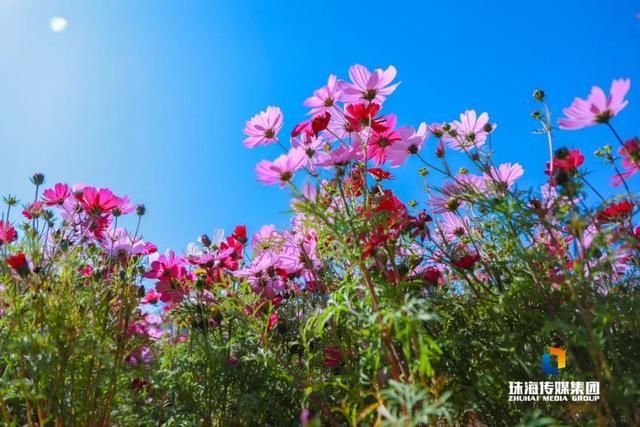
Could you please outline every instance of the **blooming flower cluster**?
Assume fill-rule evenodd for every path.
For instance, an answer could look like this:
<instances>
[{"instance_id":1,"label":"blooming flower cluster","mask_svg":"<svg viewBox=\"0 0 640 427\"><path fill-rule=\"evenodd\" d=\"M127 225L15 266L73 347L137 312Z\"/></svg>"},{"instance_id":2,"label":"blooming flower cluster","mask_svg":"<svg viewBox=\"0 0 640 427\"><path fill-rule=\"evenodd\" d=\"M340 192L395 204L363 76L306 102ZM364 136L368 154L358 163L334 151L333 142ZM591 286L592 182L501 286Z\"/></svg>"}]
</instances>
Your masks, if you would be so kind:
<instances>
[{"instance_id":1,"label":"blooming flower cluster","mask_svg":"<svg viewBox=\"0 0 640 427\"><path fill-rule=\"evenodd\" d=\"M586 100L576 98L558 122L558 128L572 130L603 123L620 142L616 151L607 145L595 153L613 167L612 187L624 186L625 192L608 201L589 180L588 168L596 163L578 147L553 149L552 124L548 114L534 113L549 140L550 162L537 168L548 177L538 192L520 189L524 168L517 162L495 163L491 146L497 127L486 113L468 109L452 120L405 125L385 105L398 87L395 66L372 70L354 64L344 80L333 74L303 102L309 116L285 130L281 108L270 106L246 122L244 144L248 149L283 150L272 160L260 160L255 169L259 183L290 189L292 217L287 227L267 225L253 231L240 224L226 237L222 231L200 237L183 252L171 250L161 253L138 233L146 209L104 188L59 183L40 192L45 176L35 173L36 199L24 206L22 226L10 217L16 198L7 197L8 210L0 219L0 319L26 305L4 302L27 295L35 310L34 325L46 318L47 283L76 284L79 295L89 288L97 295L77 306L95 308L86 318L111 331L103 356L81 366L89 372L112 356L117 366L99 395L108 397L107 407L128 397L113 398L122 372L131 372L130 391L154 414L208 424L238 424L246 402L263 400L261 424L275 424L269 410L309 426L315 416L334 425L356 423L438 424L442 389L464 390L470 384L488 387L469 374L479 365L491 370L495 356L482 339L482 352L464 353L476 345L477 323L490 342L501 340L499 351L530 347L512 333L525 325L541 336L563 324L587 328L595 366L607 366L605 351L591 337L607 338L616 331L594 332L594 324L613 322L611 312L598 312L621 295L630 299L637 288L640 225L635 218L640 201L632 192L640 165L640 139L620 139L612 120L628 105L629 79L613 80L609 97L596 86ZM416 167L425 192L406 202L400 199L394 177L396 169ZM465 397L452 397L463 419L470 412ZM103 410L95 425L107 425L111 414L136 412ZM17 404L26 419L46 410ZM126 215L138 216L135 233L122 226ZM259 390L259 399L251 398L253 380L270 391ZM75 326L64 329L63 336L74 342ZM0 340L7 340L1 325L13 327L21 322L0 323ZM439 343L447 347L447 360L441 363ZM565 330L553 337L568 346ZM543 91L535 91L534 100L544 104ZM522 374L523 359L509 371ZM420 403L397 401L415 394ZM541 318L526 325L523 320L538 313ZM179 390L161 390L164 380ZM0 415L7 417L4 404L0 394ZM521 303L528 316L512 308ZM408 414L423 409L428 415ZM619 330L635 329L624 323Z\"/></svg>"}]
</instances>

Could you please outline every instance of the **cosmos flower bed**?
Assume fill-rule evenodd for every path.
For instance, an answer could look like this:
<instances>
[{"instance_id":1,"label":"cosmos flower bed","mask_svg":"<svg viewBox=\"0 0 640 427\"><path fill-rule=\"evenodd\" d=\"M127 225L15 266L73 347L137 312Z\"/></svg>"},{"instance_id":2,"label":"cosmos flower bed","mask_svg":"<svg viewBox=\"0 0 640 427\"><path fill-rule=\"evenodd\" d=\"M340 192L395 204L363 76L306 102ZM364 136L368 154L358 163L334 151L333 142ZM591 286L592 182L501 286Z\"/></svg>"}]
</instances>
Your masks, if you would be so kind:
<instances>
[{"instance_id":1,"label":"cosmos flower bed","mask_svg":"<svg viewBox=\"0 0 640 427\"><path fill-rule=\"evenodd\" d=\"M310 117L285 130L282 110L270 106L245 123L245 147L263 151L266 158L256 166L257 181L291 192L291 226L282 230L268 224L255 231L238 225L230 235L202 236L185 251L160 251L142 235L145 208L106 189L60 183L48 186L42 173L32 176L36 197L25 204L8 195L0 223L0 414L4 425L449 425L629 425L640 424L640 364L638 266L640 228L636 223L640 139L618 135L613 124L627 104L630 80L613 80L609 94L595 86L586 99L576 98L555 125L541 90L533 94L539 108L532 115L550 155L540 188L520 188L518 182L525 172L518 162L495 164L492 149L500 146L499 130L488 114L466 109L455 121L408 126L382 106L398 87L395 67L371 71L355 64L344 81L333 75L304 102ZM558 378L567 381L600 381L598 402L510 404L507 400L509 381L547 380L540 370L540 357L551 345L565 349L569 362ZM562 130L573 131L590 126L609 127L614 145L603 145L594 153L562 145ZM413 168L423 190L402 202L394 192L396 168ZM611 182L590 182L588 170L609 168Z\"/></svg>"}]
</instances>

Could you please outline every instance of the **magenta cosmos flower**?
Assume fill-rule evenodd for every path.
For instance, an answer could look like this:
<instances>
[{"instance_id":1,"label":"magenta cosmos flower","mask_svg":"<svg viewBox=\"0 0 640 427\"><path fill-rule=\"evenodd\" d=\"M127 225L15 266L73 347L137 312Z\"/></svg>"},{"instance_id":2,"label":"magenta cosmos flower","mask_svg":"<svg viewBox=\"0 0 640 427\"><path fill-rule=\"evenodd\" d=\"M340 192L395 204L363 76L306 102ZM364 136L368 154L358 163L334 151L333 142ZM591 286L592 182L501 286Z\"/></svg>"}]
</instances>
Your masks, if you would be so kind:
<instances>
[{"instance_id":1,"label":"magenta cosmos flower","mask_svg":"<svg viewBox=\"0 0 640 427\"><path fill-rule=\"evenodd\" d=\"M607 122L627 106L628 101L624 99L630 88L630 79L617 79L612 82L610 90L610 95L607 97L602 89L596 86L592 87L591 92L586 100L576 97L570 107L563 109L564 117L558 120L558 124L561 129L574 130Z\"/></svg>"},{"instance_id":2,"label":"magenta cosmos flower","mask_svg":"<svg viewBox=\"0 0 640 427\"><path fill-rule=\"evenodd\" d=\"M306 154L303 148L293 148L286 154L282 155L272 162L264 160L259 163L256 167L256 171L259 182L269 185L275 184L279 184L281 188L291 181L295 173L304 163L306 159Z\"/></svg>"},{"instance_id":3,"label":"magenta cosmos flower","mask_svg":"<svg viewBox=\"0 0 640 427\"><path fill-rule=\"evenodd\" d=\"M0 246L4 244L9 244L17 239L17 234L14 227L7 221L0 220Z\"/></svg>"},{"instance_id":4,"label":"magenta cosmos flower","mask_svg":"<svg viewBox=\"0 0 640 427\"><path fill-rule=\"evenodd\" d=\"M314 116L319 114L323 114L329 110L342 100L342 82L338 81L336 75L330 75L326 86L316 90L313 95L304 101L304 106L311 108L309 114Z\"/></svg>"},{"instance_id":5,"label":"magenta cosmos flower","mask_svg":"<svg viewBox=\"0 0 640 427\"><path fill-rule=\"evenodd\" d=\"M475 110L467 110L460 115L460 121L453 121L451 124L457 135L447 138L448 143L451 148L462 151L475 147L479 147L485 144L488 133L495 127L489 124L489 116L486 112L477 116Z\"/></svg>"},{"instance_id":6,"label":"magenta cosmos flower","mask_svg":"<svg viewBox=\"0 0 640 427\"><path fill-rule=\"evenodd\" d=\"M283 116L281 111L278 107L270 106L266 110L259 113L246 122L244 133L248 136L244 141L245 146L249 148L253 148L259 145L266 145L278 141L277 136L283 125Z\"/></svg>"},{"instance_id":7,"label":"magenta cosmos flower","mask_svg":"<svg viewBox=\"0 0 640 427\"><path fill-rule=\"evenodd\" d=\"M63 205L67 199L71 196L71 191L68 185L63 183L58 183L52 188L44 190L43 195L44 201L47 206Z\"/></svg>"},{"instance_id":8,"label":"magenta cosmos flower","mask_svg":"<svg viewBox=\"0 0 640 427\"><path fill-rule=\"evenodd\" d=\"M123 200L111 192L111 190L105 188L101 189L98 189L94 187L84 187L82 190L81 197L79 201L86 213L90 215L101 215L109 213L113 210L122 206Z\"/></svg>"},{"instance_id":9,"label":"magenta cosmos flower","mask_svg":"<svg viewBox=\"0 0 640 427\"><path fill-rule=\"evenodd\" d=\"M345 83L344 92L344 100L350 102L360 102L365 101L383 103L387 96L394 92L399 83L391 84L396 75L396 70L394 66L390 66L385 70L377 69L372 72L362 65L357 64L350 67L349 72L351 83Z\"/></svg>"}]
</instances>

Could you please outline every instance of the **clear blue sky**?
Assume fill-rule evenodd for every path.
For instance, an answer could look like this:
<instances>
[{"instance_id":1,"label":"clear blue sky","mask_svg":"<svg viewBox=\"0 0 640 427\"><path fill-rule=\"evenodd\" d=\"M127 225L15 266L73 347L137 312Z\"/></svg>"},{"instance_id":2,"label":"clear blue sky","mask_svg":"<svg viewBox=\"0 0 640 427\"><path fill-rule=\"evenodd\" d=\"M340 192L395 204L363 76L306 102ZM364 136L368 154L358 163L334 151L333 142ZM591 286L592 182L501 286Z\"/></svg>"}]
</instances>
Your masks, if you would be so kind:
<instances>
[{"instance_id":1,"label":"clear blue sky","mask_svg":"<svg viewBox=\"0 0 640 427\"><path fill-rule=\"evenodd\" d=\"M483 1L346 2L342 1L173 1L145 0L74 1L2 0L0 6L0 194L31 194L27 178L34 170L46 173L49 184L61 181L107 186L149 206L143 226L146 236L160 246L181 248L200 234L221 227L229 231L237 223L246 223L252 232L262 223L286 224L287 193L255 183L254 164L262 158L275 158L277 147L249 151L241 145L244 120L271 103L284 109L287 131L306 113L301 102L333 72L345 77L349 65L358 62L373 68L395 64L402 84L384 108L397 113L401 124L449 120L468 107L488 112L500 124L493 143L500 161L520 161L526 169L524 184L539 182L547 155L544 139L531 134L532 89L543 86L556 114L577 95L586 96L592 84L607 86L614 77L632 78L631 103L618 122L619 131L630 137L640 121L640 2L591 0ZM581 147L589 156L600 143L614 142L604 128L557 134L557 143ZM400 187L403 198L423 200L417 179ZM53 33L48 26L50 17L60 15L70 22L65 32ZM418 164L410 164L403 175L412 176Z\"/></svg>"}]
</instances>

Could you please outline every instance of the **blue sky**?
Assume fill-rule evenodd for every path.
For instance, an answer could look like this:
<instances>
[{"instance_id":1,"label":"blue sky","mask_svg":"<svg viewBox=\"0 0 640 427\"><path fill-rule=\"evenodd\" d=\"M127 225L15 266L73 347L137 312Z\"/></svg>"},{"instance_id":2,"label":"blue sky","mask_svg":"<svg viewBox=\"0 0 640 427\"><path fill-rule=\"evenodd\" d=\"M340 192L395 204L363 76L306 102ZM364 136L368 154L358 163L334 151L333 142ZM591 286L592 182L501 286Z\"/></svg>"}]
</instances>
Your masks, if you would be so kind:
<instances>
[{"instance_id":1,"label":"blue sky","mask_svg":"<svg viewBox=\"0 0 640 427\"><path fill-rule=\"evenodd\" d=\"M249 151L241 144L244 121L269 104L283 108L287 130L305 116L302 101L333 72L345 78L350 64L361 63L371 68L397 66L402 84L384 107L398 115L400 124L451 120L467 107L488 112L499 125L493 142L499 161L519 161L526 169L523 185L539 183L547 154L545 140L531 133L534 125L528 114L535 108L530 92L537 87L545 88L556 116L576 96L586 96L592 84L608 87L612 78L631 77L630 105L615 122L620 132L630 137L640 119L640 2L580 0L415 2L192 1L178 2L151 0L70 1L2 0L0 7L0 142L1 151L0 194L13 193L26 199L31 192L27 178L33 171L44 171L50 184L60 181L106 186L146 204L149 212L143 223L145 236L160 246L181 248L200 234L220 227L230 231L236 223L244 223L254 232L262 223L287 224L288 194L256 183L253 168L261 158L275 158L279 153L276 146ZM582 148L594 168L600 167L591 154L598 145L615 142L605 128L593 128L580 132L556 134L556 144ZM407 179L398 188L404 199L424 200L418 179L412 179L419 164L410 163L399 178ZM60 15L69 20L67 29L57 34L49 30L49 18ZM593 178L605 187L607 174L596 174Z\"/></svg>"}]
</instances>

